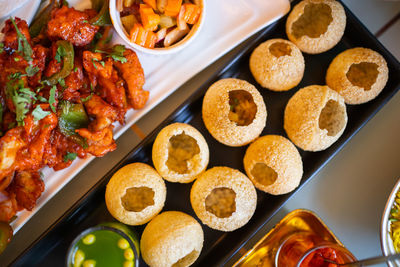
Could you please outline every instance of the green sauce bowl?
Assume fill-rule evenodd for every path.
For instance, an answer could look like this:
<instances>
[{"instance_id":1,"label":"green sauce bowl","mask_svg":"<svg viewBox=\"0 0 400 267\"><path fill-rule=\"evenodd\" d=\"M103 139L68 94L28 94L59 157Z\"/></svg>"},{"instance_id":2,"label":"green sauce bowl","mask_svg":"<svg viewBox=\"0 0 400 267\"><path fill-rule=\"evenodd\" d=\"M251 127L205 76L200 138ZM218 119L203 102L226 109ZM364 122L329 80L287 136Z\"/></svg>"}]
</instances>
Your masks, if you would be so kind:
<instances>
[{"instance_id":1,"label":"green sauce bowl","mask_svg":"<svg viewBox=\"0 0 400 267\"><path fill-rule=\"evenodd\" d=\"M67 264L66 267L102 267L104 266L139 267L139 244L135 234L126 226L122 224L113 222L111 223L104 223L87 229L80 233L73 241L69 247L66 260Z\"/></svg>"}]
</instances>

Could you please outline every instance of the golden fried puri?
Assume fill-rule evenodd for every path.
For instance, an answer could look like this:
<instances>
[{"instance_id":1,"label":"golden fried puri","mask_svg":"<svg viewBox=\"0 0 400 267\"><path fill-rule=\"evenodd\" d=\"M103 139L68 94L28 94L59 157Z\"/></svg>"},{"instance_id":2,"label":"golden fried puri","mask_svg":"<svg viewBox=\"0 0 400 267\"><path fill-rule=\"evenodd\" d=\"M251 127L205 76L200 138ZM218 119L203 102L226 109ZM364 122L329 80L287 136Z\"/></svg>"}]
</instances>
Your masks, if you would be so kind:
<instances>
[{"instance_id":1,"label":"golden fried puri","mask_svg":"<svg viewBox=\"0 0 400 267\"><path fill-rule=\"evenodd\" d=\"M267 135L258 138L250 145L246 151L243 162L246 173L255 186L257 188L267 193L275 195L285 194L294 190L299 185L303 172L303 168L301 156L295 146L287 139L281 136L275 135Z\"/></svg>"},{"instance_id":2,"label":"golden fried puri","mask_svg":"<svg viewBox=\"0 0 400 267\"><path fill-rule=\"evenodd\" d=\"M300 50L292 42L282 39L271 39L259 45L251 54L249 63L250 69L256 81L263 87L275 91L287 91L298 85L302 79L304 72L305 65L303 56Z\"/></svg>"},{"instance_id":3,"label":"golden fried puri","mask_svg":"<svg viewBox=\"0 0 400 267\"><path fill-rule=\"evenodd\" d=\"M161 176L166 180L172 182L188 183L193 181L196 177L198 175L206 169L209 159L209 151L207 143L201 133L196 129L188 124L180 123L175 123L167 126L161 130L157 136L153 145L152 156L153 162L155 167Z\"/></svg>"},{"instance_id":4,"label":"golden fried puri","mask_svg":"<svg viewBox=\"0 0 400 267\"><path fill-rule=\"evenodd\" d=\"M105 195L106 205L108 210L112 216L123 223L130 225L138 225L145 224L162 210L166 197L166 187L164 181L154 169L148 165L143 163L133 163L125 166L118 170L112 177L107 185Z\"/></svg>"},{"instance_id":5,"label":"golden fried puri","mask_svg":"<svg viewBox=\"0 0 400 267\"><path fill-rule=\"evenodd\" d=\"M288 17L286 24L286 32L289 39L291 41L298 46L301 51L311 54L316 54L324 52L335 46L343 36L346 24L346 15L342 5L338 2L333 0L304 0L297 4L292 10Z\"/></svg>"},{"instance_id":6,"label":"golden fried puri","mask_svg":"<svg viewBox=\"0 0 400 267\"><path fill-rule=\"evenodd\" d=\"M367 48L356 47L345 51L336 56L329 66L326 76L326 82L328 86L336 91L343 96L347 104L361 104L369 101L375 98L384 88L388 79L388 68L385 60L379 53Z\"/></svg>"},{"instance_id":7,"label":"golden fried puri","mask_svg":"<svg viewBox=\"0 0 400 267\"><path fill-rule=\"evenodd\" d=\"M174 211L167 211L156 216L144 229L140 242L140 246L141 254L145 262L151 267L181 267L190 266L199 256L203 246L204 236L201 225L192 217L182 212Z\"/></svg>"},{"instance_id":8,"label":"golden fried puri","mask_svg":"<svg viewBox=\"0 0 400 267\"><path fill-rule=\"evenodd\" d=\"M255 211L257 202L257 196L256 191L252 183L244 174L237 170L227 167L214 167L201 174L194 183L191 190L190 197L191 204L196 214L203 223L214 229L222 231L232 231L241 227L247 223L253 215Z\"/></svg>"},{"instance_id":9,"label":"golden fried puri","mask_svg":"<svg viewBox=\"0 0 400 267\"><path fill-rule=\"evenodd\" d=\"M211 85L205 95L203 100L202 113L203 120L206 127L212 136L218 141L229 146L242 146L248 144L260 135L266 123L267 112L262 96L252 84L240 79L229 78L220 80Z\"/></svg>"},{"instance_id":10,"label":"golden fried puri","mask_svg":"<svg viewBox=\"0 0 400 267\"><path fill-rule=\"evenodd\" d=\"M343 97L327 86L311 85L301 89L294 94L289 101L285 109L284 118L284 128L291 141L297 146L306 151L318 151L326 149L334 143L342 134L347 124L347 117L346 108Z\"/></svg>"}]
</instances>

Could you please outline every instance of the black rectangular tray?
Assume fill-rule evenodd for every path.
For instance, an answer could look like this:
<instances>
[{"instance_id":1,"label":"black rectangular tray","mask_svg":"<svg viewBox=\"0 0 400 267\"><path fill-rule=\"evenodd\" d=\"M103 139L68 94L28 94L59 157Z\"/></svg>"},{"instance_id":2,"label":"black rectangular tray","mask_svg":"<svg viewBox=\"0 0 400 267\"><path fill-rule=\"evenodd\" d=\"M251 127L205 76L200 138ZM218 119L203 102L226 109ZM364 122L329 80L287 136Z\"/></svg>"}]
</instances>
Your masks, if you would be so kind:
<instances>
[{"instance_id":1,"label":"black rectangular tray","mask_svg":"<svg viewBox=\"0 0 400 267\"><path fill-rule=\"evenodd\" d=\"M151 156L152 144L158 132L167 125L174 122L183 122L188 123L195 127L203 134L207 141L210 149L210 160L209 167L218 166L227 166L238 169L244 172L242 162L246 147L233 148L222 145L212 138L205 128L201 116L202 98L208 87L216 81L223 78L234 77L246 80L256 86L264 98L268 112L267 123L262 135L275 134L286 136L283 127L283 111L288 100L298 89L308 85L317 84L325 84L325 73L330 63L337 54L349 48L360 46L370 48L380 53L387 60L389 71L389 79L384 89L377 98L365 104L347 106L348 118L347 126L343 134L338 141L325 151L317 152L305 152L300 150L304 165L304 174L300 185L294 192L279 196L274 196L258 191L258 199L257 208L253 217L245 226L235 231L228 233L213 230L203 225L205 237L204 246L199 258L193 266L218 266L223 265L280 209L285 202L319 171L389 100L400 88L400 64L379 42L345 6L347 17L347 23L345 33L339 44L327 52L317 55L304 55L306 68L303 80L297 87L287 92L273 92L260 87L251 75L248 65L249 56L255 47L266 40L273 38L287 38L285 32L286 16L261 31L221 70L216 72L188 99L110 171L56 222L13 262L12 266L63 266L68 247L70 243L78 233L87 228L102 222L114 220L108 212L105 205L104 196L106 184L115 171L127 164L135 162L143 162L152 165ZM196 217L190 205L189 196L191 184L179 184L166 182L167 186L167 198L164 210L179 210ZM134 228L139 235L143 230L144 226ZM142 266L147 266L142 262Z\"/></svg>"}]
</instances>

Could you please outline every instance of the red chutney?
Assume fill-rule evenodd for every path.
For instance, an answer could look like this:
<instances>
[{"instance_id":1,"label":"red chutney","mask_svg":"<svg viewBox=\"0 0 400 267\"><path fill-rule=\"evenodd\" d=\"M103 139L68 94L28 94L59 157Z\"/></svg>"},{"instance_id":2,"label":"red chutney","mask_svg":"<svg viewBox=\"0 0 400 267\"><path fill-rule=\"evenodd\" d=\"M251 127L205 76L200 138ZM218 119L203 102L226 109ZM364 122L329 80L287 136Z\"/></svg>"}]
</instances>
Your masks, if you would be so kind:
<instances>
[{"instance_id":1,"label":"red chutney","mask_svg":"<svg viewBox=\"0 0 400 267\"><path fill-rule=\"evenodd\" d=\"M339 264L340 264L344 263L343 259L340 256L340 252L332 248L322 248L316 250L312 252L304 259L300 265L300 267L337 267L338 265L324 261L324 259L327 259L335 262Z\"/></svg>"}]
</instances>

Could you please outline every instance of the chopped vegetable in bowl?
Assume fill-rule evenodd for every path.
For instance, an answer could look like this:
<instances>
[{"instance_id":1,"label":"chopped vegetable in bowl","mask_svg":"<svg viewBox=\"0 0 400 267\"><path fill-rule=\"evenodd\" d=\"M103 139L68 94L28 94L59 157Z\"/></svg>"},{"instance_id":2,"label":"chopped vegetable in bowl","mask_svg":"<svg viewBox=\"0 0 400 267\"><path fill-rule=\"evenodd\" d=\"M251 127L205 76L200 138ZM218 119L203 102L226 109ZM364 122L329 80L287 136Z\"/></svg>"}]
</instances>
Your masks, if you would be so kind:
<instances>
[{"instance_id":1,"label":"chopped vegetable in bowl","mask_svg":"<svg viewBox=\"0 0 400 267\"><path fill-rule=\"evenodd\" d=\"M199 0L116 0L117 9L120 13L121 22L129 40L131 42L146 48L166 48L178 43L181 40L187 36L195 24L199 22L202 12L202 6Z\"/></svg>"}]
</instances>

